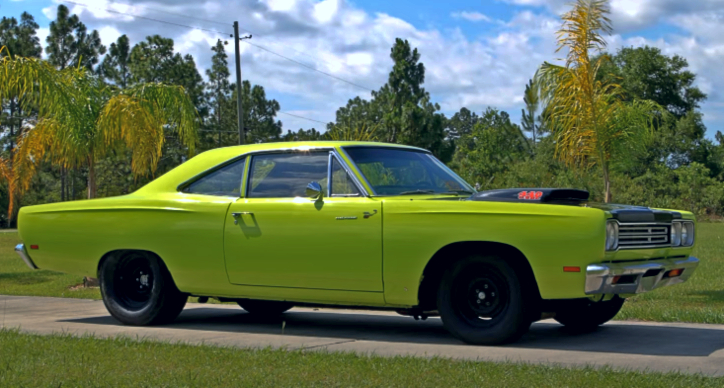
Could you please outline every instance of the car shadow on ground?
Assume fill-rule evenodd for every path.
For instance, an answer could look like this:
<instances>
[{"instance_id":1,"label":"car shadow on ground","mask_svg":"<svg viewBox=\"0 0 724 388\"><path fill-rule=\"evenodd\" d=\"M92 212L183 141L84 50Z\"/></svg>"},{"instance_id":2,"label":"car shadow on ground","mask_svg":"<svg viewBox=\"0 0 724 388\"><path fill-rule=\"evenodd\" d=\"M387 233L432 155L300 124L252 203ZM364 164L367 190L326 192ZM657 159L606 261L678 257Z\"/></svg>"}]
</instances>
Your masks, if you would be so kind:
<instances>
[{"instance_id":1,"label":"car shadow on ground","mask_svg":"<svg viewBox=\"0 0 724 388\"><path fill-rule=\"evenodd\" d=\"M185 310L175 322L164 327L171 330L176 329L262 334L333 338L356 340L439 345L459 345L464 344L450 335L444 328L439 318L416 321L410 317L401 316L346 313L332 313L324 311L291 311L274 318L259 318L240 310L205 307L198 307ZM520 341L504 346L511 348L580 351L663 356L707 356L716 351L724 348L724 330L635 324L608 324L591 333L574 333L557 324L543 322L533 324L530 331ZM62 322L104 325L121 325L110 316L100 316L66 320Z\"/></svg>"}]
</instances>

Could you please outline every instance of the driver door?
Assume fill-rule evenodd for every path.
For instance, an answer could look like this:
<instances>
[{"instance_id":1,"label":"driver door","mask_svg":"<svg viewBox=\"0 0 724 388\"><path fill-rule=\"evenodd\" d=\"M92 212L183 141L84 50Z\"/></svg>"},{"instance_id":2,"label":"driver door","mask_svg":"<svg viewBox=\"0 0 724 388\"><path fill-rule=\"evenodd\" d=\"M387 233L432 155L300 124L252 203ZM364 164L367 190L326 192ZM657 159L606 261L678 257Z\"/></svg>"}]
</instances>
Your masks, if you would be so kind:
<instances>
[{"instance_id":1,"label":"driver door","mask_svg":"<svg viewBox=\"0 0 724 388\"><path fill-rule=\"evenodd\" d=\"M231 283L242 285L360 291L382 291L382 244L381 203L363 196L343 166L333 153L324 152L276 152L251 156L246 187L246 195L230 205L225 223L224 247L227 272ZM310 182L319 182L323 190L321 198L308 198L304 190Z\"/></svg>"}]
</instances>

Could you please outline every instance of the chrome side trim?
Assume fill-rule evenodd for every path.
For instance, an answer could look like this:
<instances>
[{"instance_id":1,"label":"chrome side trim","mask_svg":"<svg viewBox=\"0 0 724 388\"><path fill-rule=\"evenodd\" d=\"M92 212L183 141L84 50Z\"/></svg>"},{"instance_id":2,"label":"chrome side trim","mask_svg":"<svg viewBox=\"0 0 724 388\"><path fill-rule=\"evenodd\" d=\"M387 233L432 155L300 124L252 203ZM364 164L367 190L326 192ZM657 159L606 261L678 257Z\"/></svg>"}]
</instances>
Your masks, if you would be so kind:
<instances>
[{"instance_id":1,"label":"chrome side trim","mask_svg":"<svg viewBox=\"0 0 724 388\"><path fill-rule=\"evenodd\" d=\"M589 295L612 294L637 294L647 292L657 288L682 283L689 279L699 264L699 260L693 256L686 258L675 258L633 263L602 263L589 265L586 270L585 293ZM613 284L614 278L623 276L632 276L634 281L621 284ZM665 273L674 269L683 269L683 273L679 277L664 278Z\"/></svg>"},{"instance_id":2,"label":"chrome side trim","mask_svg":"<svg viewBox=\"0 0 724 388\"><path fill-rule=\"evenodd\" d=\"M27 253L27 252L23 243L16 245L15 250L15 251L31 269L38 269L38 268L34 263Z\"/></svg>"}]
</instances>

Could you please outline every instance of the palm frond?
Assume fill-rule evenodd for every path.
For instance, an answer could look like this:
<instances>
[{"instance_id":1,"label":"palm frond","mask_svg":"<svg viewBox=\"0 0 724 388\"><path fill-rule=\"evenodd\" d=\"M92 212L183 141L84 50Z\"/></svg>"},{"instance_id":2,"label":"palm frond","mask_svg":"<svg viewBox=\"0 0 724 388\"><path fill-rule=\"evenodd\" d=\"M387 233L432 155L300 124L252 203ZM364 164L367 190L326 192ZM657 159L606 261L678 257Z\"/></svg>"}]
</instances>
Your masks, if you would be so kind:
<instances>
[{"instance_id":1,"label":"palm frond","mask_svg":"<svg viewBox=\"0 0 724 388\"><path fill-rule=\"evenodd\" d=\"M136 99L141 107L147 110L151 115L169 126L169 128L177 134L182 144L186 146L191 154L194 150L198 139L197 123L198 125L198 114L191 100L183 87L176 85L167 85L160 83L147 83L131 89L123 93Z\"/></svg>"},{"instance_id":2,"label":"palm frond","mask_svg":"<svg viewBox=\"0 0 724 388\"><path fill-rule=\"evenodd\" d=\"M371 127L366 124L366 123L353 127L346 125L335 125L328 131L327 135L330 140L341 141L374 141L378 140L378 134L379 124Z\"/></svg>"}]
</instances>

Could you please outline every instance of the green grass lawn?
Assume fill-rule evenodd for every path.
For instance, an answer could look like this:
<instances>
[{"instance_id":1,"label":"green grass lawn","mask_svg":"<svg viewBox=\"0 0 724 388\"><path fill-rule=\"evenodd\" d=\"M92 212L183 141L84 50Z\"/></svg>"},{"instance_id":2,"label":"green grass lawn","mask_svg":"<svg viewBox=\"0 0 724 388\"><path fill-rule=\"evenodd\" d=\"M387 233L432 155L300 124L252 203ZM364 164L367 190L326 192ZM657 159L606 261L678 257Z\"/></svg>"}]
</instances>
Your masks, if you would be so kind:
<instances>
[{"instance_id":1,"label":"green grass lawn","mask_svg":"<svg viewBox=\"0 0 724 388\"><path fill-rule=\"evenodd\" d=\"M44 296L100 299L100 291L96 288L90 288L76 287L84 282L82 276L69 275L46 270L31 270L14 251L14 246L21 242L16 232L5 232L0 234L0 294L9 295L21 295Z\"/></svg>"},{"instance_id":2,"label":"green grass lawn","mask_svg":"<svg viewBox=\"0 0 724 388\"><path fill-rule=\"evenodd\" d=\"M327 386L362 387L452 387L475 386L538 387L724 387L724 378L712 378L695 375L648 373L587 368L573 369L549 366L452 360L435 358L398 357L388 358L339 353L274 350L251 350L163 343L122 338L113 339L75 338L67 336L39 336L0 329L0 386L32 386L55 387L75 386L194 387L248 386L253 387L298 387Z\"/></svg>"},{"instance_id":3,"label":"green grass lawn","mask_svg":"<svg viewBox=\"0 0 724 388\"><path fill-rule=\"evenodd\" d=\"M673 321L724 324L724 223L706 223L698 225L697 236L697 247L694 253L701 261L699 269L687 283L657 290L631 299L626 304L616 319L631 319L669 322ZM97 289L74 288L83 281L79 276L61 274L45 270L30 270L14 252L13 247L20 242L17 233L0 233L0 294L48 296L99 299L100 295Z\"/></svg>"}]
</instances>

